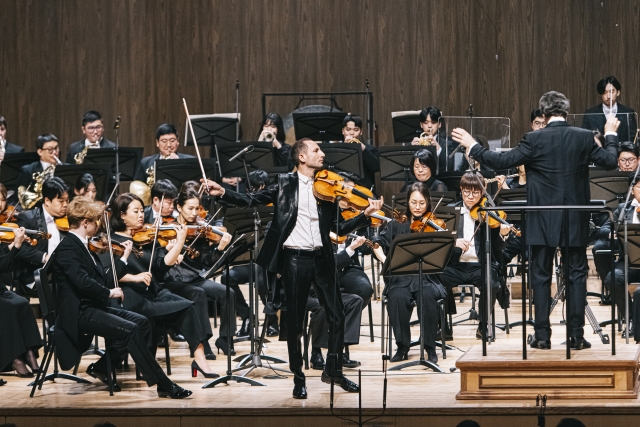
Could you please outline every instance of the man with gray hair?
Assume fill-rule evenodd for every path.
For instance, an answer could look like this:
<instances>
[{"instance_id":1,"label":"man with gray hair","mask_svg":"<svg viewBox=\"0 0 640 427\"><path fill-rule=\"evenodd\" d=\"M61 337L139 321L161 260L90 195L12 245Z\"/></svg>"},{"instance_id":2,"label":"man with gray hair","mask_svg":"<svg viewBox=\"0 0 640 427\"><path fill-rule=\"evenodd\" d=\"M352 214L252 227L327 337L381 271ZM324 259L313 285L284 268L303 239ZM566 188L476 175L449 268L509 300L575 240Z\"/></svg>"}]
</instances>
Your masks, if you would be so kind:
<instances>
[{"instance_id":1,"label":"man with gray hair","mask_svg":"<svg viewBox=\"0 0 640 427\"><path fill-rule=\"evenodd\" d=\"M527 176L527 199L530 206L588 205L590 201L589 174L589 164L594 163L608 170L614 169L617 165L618 136L616 132L620 122L612 116L605 125L605 143L603 148L596 144L591 131L571 126L566 121L570 104L566 96L551 90L540 97L539 106L547 124L545 128L526 134L518 146L507 152L499 153L484 149L468 132L460 128L454 129L451 137L465 147L473 159L496 170L525 165ZM589 214L585 212L571 212L565 225L562 211L534 211L527 214L525 243L531 246L531 268L535 307L535 337L529 342L532 348L551 349L551 329L549 320L551 296L551 282L554 255L557 247L561 248L564 262L568 263L569 275L566 282L569 290L569 311L570 345L572 349L580 350L592 346L584 338L584 317L586 302L586 280L588 272L586 249L589 233ZM568 227L568 253L565 253L564 227Z\"/></svg>"}]
</instances>

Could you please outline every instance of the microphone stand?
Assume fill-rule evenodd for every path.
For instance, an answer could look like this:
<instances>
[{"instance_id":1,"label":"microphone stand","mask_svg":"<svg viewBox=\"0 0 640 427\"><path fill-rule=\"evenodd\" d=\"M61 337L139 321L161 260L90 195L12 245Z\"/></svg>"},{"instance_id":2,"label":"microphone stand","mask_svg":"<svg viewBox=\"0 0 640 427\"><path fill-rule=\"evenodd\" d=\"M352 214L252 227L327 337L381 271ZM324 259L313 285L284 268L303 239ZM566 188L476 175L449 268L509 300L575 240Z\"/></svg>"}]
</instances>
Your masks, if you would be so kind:
<instances>
[{"instance_id":1,"label":"microphone stand","mask_svg":"<svg viewBox=\"0 0 640 427\"><path fill-rule=\"evenodd\" d=\"M115 121L114 127L116 134L115 142L116 146L115 148L116 170L116 179L115 188L118 189L119 187L120 182L119 159L119 129L121 121L121 116L117 116L116 123Z\"/></svg>"}]
</instances>

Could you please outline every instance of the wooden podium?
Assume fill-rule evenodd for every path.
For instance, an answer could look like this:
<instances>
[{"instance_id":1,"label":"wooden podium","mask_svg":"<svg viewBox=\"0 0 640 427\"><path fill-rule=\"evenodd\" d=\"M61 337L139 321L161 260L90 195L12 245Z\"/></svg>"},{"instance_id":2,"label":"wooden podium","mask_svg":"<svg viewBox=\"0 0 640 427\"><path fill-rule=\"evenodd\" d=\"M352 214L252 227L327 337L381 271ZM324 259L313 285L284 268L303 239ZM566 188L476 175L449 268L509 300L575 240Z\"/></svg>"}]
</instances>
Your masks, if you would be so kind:
<instances>
[{"instance_id":1,"label":"wooden podium","mask_svg":"<svg viewBox=\"0 0 640 427\"><path fill-rule=\"evenodd\" d=\"M572 358L567 361L564 347L548 350L528 349L528 360L522 360L522 353L520 348L505 343L491 345L488 350L488 355L483 358L481 345L470 348L455 364L461 373L461 388L455 399L462 400L506 400L533 399L540 394L556 399L635 399L638 395L638 372L640 353L640 346L632 344L617 346L617 355L612 357L610 347L600 347L572 352Z\"/></svg>"}]
</instances>

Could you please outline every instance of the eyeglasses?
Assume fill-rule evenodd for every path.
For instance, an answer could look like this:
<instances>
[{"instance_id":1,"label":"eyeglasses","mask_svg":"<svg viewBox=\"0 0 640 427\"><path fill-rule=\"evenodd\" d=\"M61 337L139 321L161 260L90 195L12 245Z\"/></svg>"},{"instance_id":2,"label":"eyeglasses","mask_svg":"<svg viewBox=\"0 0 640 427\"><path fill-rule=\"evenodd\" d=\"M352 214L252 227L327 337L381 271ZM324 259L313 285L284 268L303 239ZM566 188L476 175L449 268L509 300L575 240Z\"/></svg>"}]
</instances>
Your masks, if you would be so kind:
<instances>
[{"instance_id":1,"label":"eyeglasses","mask_svg":"<svg viewBox=\"0 0 640 427\"><path fill-rule=\"evenodd\" d=\"M50 153L57 152L59 152L60 148L59 146L55 146L57 147L42 148L43 151L46 151Z\"/></svg>"},{"instance_id":2,"label":"eyeglasses","mask_svg":"<svg viewBox=\"0 0 640 427\"><path fill-rule=\"evenodd\" d=\"M462 190L462 194L467 197L472 196L476 197L481 195L482 194L481 191L476 190L470 191L472 190Z\"/></svg>"},{"instance_id":3,"label":"eyeglasses","mask_svg":"<svg viewBox=\"0 0 640 427\"><path fill-rule=\"evenodd\" d=\"M104 126L102 125L96 125L98 126L94 126L86 127L87 130L91 132L102 130L104 129Z\"/></svg>"},{"instance_id":4,"label":"eyeglasses","mask_svg":"<svg viewBox=\"0 0 640 427\"><path fill-rule=\"evenodd\" d=\"M170 139L160 139L159 142L163 144L173 144L179 141L178 140L177 138L172 138Z\"/></svg>"},{"instance_id":5,"label":"eyeglasses","mask_svg":"<svg viewBox=\"0 0 640 427\"><path fill-rule=\"evenodd\" d=\"M410 204L413 207L422 207L426 206L426 202L424 201L420 201L418 202L414 201L410 201L409 205Z\"/></svg>"},{"instance_id":6,"label":"eyeglasses","mask_svg":"<svg viewBox=\"0 0 640 427\"><path fill-rule=\"evenodd\" d=\"M635 158L620 158L618 161L621 163L627 164L631 164L639 159Z\"/></svg>"}]
</instances>

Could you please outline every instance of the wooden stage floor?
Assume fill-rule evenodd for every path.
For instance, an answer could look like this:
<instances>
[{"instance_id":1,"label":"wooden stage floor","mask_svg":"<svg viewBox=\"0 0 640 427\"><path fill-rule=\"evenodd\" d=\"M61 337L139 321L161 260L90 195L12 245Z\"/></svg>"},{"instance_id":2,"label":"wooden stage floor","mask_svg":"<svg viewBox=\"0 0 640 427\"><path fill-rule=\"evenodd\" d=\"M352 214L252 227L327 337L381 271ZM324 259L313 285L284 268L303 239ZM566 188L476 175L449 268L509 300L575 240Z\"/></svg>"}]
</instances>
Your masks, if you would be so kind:
<instances>
[{"instance_id":1,"label":"wooden stage floor","mask_svg":"<svg viewBox=\"0 0 640 427\"><path fill-rule=\"evenodd\" d=\"M267 387L254 387L238 384L201 389L206 380L190 376L188 349L185 344L171 342L172 380L195 392L191 398L183 400L158 399L155 390L136 380L132 362L128 372L119 372L118 380L124 390L110 398L104 385L84 374L87 366L98 357L93 355L83 357L79 374L93 381L91 385L82 385L63 380L47 384L31 399L27 385L31 379L20 379L9 374L0 376L9 383L0 389L0 422L14 423L19 427L35 425L58 427L89 426L108 420L117 426L154 427L220 424L226 426L274 426L325 425L346 426L352 424L332 417L329 407L329 386L320 382L320 371L307 370L309 399L302 401L291 398L292 379L262 379L266 375L274 374L267 366L248 375L264 383ZM456 361L470 347L481 344L475 337L476 324L470 323L455 326L452 344L458 350L449 350L445 361L439 351L440 365L446 373L434 373L419 367L388 373L387 409L384 416L366 425L409 425L454 426L463 419L474 419L482 425L537 426L535 401L460 401L455 398L460 388L460 371L450 372ZM640 402L636 399L600 400L551 400L547 404L547 426L555 426L562 417L575 416L588 426L637 424L640 419ZM380 414L382 406L383 382L380 336L380 304L373 302L375 342L369 340L366 310L363 314L362 334L360 344L351 348L351 357L362 362L362 403L365 418ZM336 388L334 413L357 419L358 395L346 393ZM521 327L515 327L508 336L500 330L497 334L497 344L521 349ZM560 325L562 304L558 304L552 318L554 331L553 348L559 348L564 336L564 327ZM265 354L287 359L286 343L273 340L265 350ZM610 306L599 306L597 298L590 298L590 304L599 321L609 318ZM596 349L611 348L602 344L587 323L585 335ZM211 365L218 374L225 374L227 360L221 353ZM520 302L514 301L510 310L511 322L521 318ZM249 342L236 343L236 351L241 355L249 350ZM415 347L409 352L410 360L419 359L419 350ZM467 298L466 303L458 305L460 314L468 309L471 300ZM344 370L350 378L357 381L357 370ZM157 357L164 368L164 353L160 348ZM626 345L617 332L616 343L618 347ZM528 358L535 359L539 350L530 350ZM418 337L419 329L416 325L413 329L413 336ZM502 314L499 310L497 322L502 323Z\"/></svg>"}]
</instances>

